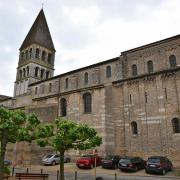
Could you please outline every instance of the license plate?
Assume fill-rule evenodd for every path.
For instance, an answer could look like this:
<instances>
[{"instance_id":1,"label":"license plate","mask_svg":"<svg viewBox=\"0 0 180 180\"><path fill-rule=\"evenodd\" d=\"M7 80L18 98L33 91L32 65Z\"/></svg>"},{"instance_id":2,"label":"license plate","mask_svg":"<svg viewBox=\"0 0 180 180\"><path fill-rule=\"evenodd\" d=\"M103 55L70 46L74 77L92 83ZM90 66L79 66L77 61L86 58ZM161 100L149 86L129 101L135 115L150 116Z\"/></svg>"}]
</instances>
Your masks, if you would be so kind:
<instances>
[{"instance_id":1,"label":"license plate","mask_svg":"<svg viewBox=\"0 0 180 180\"><path fill-rule=\"evenodd\" d=\"M121 164L121 166L126 167L128 165L124 164Z\"/></svg>"},{"instance_id":2,"label":"license plate","mask_svg":"<svg viewBox=\"0 0 180 180\"><path fill-rule=\"evenodd\" d=\"M85 165L83 164L79 164L79 166L83 167Z\"/></svg>"},{"instance_id":3,"label":"license plate","mask_svg":"<svg viewBox=\"0 0 180 180\"><path fill-rule=\"evenodd\" d=\"M150 167L155 167L155 165L150 165Z\"/></svg>"}]
</instances>

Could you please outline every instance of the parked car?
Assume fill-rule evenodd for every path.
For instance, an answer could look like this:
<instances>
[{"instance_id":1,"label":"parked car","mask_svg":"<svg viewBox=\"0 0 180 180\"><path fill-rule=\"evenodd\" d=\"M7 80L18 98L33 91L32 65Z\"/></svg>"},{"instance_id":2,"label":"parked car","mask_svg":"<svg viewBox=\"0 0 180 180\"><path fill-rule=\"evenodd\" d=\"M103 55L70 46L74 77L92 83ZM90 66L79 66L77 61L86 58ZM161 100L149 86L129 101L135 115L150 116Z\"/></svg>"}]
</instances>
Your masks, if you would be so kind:
<instances>
[{"instance_id":1,"label":"parked car","mask_svg":"<svg viewBox=\"0 0 180 180\"><path fill-rule=\"evenodd\" d=\"M159 156L151 156L153 157L149 157L147 161L145 169L146 173L158 173L164 175L165 175L166 172L171 171L172 171L173 167L172 163L167 157Z\"/></svg>"},{"instance_id":2,"label":"parked car","mask_svg":"<svg viewBox=\"0 0 180 180\"><path fill-rule=\"evenodd\" d=\"M76 164L78 168L93 168L95 165L95 160L96 162L96 166L101 165L101 157L100 157L96 155L85 155L83 156L79 159L76 161Z\"/></svg>"},{"instance_id":3,"label":"parked car","mask_svg":"<svg viewBox=\"0 0 180 180\"><path fill-rule=\"evenodd\" d=\"M50 155L45 155L47 156L43 157L42 162L43 165L55 165L60 163L60 155L58 154L48 154ZM66 162L66 163L71 161L70 157L67 155L65 155L64 158L64 162Z\"/></svg>"},{"instance_id":4,"label":"parked car","mask_svg":"<svg viewBox=\"0 0 180 180\"><path fill-rule=\"evenodd\" d=\"M11 165L11 161L9 160L4 160L4 165L7 166Z\"/></svg>"},{"instance_id":5,"label":"parked car","mask_svg":"<svg viewBox=\"0 0 180 180\"><path fill-rule=\"evenodd\" d=\"M101 164L103 168L117 168L118 167L119 159L120 161L120 156L116 155L109 155L104 158L102 160Z\"/></svg>"},{"instance_id":6,"label":"parked car","mask_svg":"<svg viewBox=\"0 0 180 180\"><path fill-rule=\"evenodd\" d=\"M140 169L144 169L145 167L145 162L142 158L138 157L123 157L125 158L121 158L118 164L119 169L123 171L124 170L129 171L133 171L135 172L139 170Z\"/></svg>"}]
</instances>

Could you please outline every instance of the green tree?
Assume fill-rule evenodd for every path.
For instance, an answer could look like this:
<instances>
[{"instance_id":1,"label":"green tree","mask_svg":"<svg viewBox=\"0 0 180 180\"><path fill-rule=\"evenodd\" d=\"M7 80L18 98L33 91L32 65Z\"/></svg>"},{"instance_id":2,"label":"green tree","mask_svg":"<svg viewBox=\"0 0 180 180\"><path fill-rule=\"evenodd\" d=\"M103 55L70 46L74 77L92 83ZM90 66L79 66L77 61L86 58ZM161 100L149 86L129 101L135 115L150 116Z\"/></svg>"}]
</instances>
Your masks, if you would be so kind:
<instances>
[{"instance_id":1,"label":"green tree","mask_svg":"<svg viewBox=\"0 0 180 180\"><path fill-rule=\"evenodd\" d=\"M40 124L40 122L36 116L37 115L32 114L28 115L23 111L19 110L11 110L1 107L0 110L0 180L2 180L4 165L4 161L7 143L14 143L22 141L25 141L30 142L36 139L36 130L35 132L36 127Z\"/></svg>"},{"instance_id":2,"label":"green tree","mask_svg":"<svg viewBox=\"0 0 180 180\"><path fill-rule=\"evenodd\" d=\"M54 150L58 151L60 155L60 180L64 180L64 155L65 151L72 149L86 150L87 149L93 148L100 145L102 143L102 139L99 135L98 137L96 130L93 128L88 127L88 125L84 124L78 124L74 122L71 120L67 120L60 118L55 120L54 124L45 124L39 127L39 128L37 136L38 138L37 143L42 147L46 147L44 146L48 145L52 146Z\"/></svg>"}]
</instances>

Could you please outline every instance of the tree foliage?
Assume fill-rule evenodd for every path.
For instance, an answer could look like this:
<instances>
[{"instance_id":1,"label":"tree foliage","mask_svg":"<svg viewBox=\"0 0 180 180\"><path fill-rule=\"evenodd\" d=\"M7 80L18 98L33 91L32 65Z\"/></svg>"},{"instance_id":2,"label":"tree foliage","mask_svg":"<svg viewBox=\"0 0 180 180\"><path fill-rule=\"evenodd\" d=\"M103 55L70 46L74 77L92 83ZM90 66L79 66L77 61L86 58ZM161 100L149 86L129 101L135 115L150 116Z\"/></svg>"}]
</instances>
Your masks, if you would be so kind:
<instances>
[{"instance_id":1,"label":"tree foliage","mask_svg":"<svg viewBox=\"0 0 180 180\"><path fill-rule=\"evenodd\" d=\"M24 111L18 110L11 110L1 107L0 110L0 180L2 179L2 175L4 167L4 160L6 149L7 144L10 143L14 143L18 142L23 141L31 142L36 139L36 131L35 131L40 123L40 122L38 119L35 114L33 114L27 115Z\"/></svg>"},{"instance_id":2,"label":"tree foliage","mask_svg":"<svg viewBox=\"0 0 180 180\"><path fill-rule=\"evenodd\" d=\"M71 120L67 120L60 118L58 120L57 118L53 124L45 124L39 127L39 129L37 132L37 136L38 138L37 143L42 147L44 147L48 145L52 146L54 150L58 151L60 154L60 180L64 180L64 152L68 150L73 149L78 150L76 149L83 150L90 149L100 145L102 142L102 138L99 136L94 128L90 128L88 125L80 123L79 125Z\"/></svg>"}]
</instances>

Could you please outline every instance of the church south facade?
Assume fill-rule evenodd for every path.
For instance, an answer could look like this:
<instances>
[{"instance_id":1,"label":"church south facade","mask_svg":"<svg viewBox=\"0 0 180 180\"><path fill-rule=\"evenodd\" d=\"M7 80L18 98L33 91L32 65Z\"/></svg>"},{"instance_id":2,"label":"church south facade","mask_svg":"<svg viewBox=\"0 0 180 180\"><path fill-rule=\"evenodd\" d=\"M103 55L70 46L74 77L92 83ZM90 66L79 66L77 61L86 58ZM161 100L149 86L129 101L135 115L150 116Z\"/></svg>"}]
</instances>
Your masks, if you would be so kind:
<instances>
[{"instance_id":1,"label":"church south facade","mask_svg":"<svg viewBox=\"0 0 180 180\"><path fill-rule=\"evenodd\" d=\"M103 139L103 144L98 148L98 152L102 155L108 154L131 155L137 155L146 158L152 155L165 155L169 157L174 161L180 162L180 63L180 35L175 36L165 39L133 49L122 52L120 56L98 63L62 74L54 76L55 49L53 43L43 10L41 10L24 41L20 49L19 61L17 69L17 73L14 90L14 97L6 99L0 100L0 104L15 109L23 109L28 113L34 112L42 121L47 122L53 121L56 117L63 117L67 119L71 119L76 122L85 123L96 129ZM46 152L40 151L37 147L33 146L27 151L32 160Z\"/></svg>"}]
</instances>

